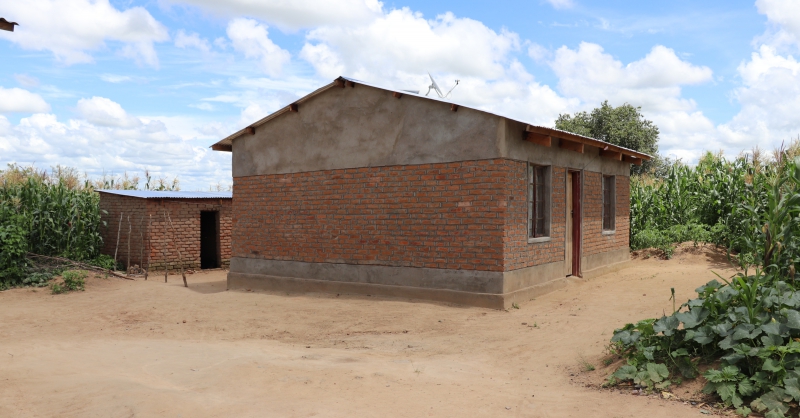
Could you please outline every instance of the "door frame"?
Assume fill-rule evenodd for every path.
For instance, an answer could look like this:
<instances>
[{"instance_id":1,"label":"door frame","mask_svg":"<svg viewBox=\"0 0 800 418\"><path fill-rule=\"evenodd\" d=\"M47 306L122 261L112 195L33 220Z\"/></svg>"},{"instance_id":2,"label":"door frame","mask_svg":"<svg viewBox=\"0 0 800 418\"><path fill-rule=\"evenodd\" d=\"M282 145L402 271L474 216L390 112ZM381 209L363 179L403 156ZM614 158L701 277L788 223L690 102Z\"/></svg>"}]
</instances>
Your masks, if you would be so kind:
<instances>
[{"instance_id":1,"label":"door frame","mask_svg":"<svg viewBox=\"0 0 800 418\"><path fill-rule=\"evenodd\" d=\"M581 264L581 250L582 228L582 182L583 177L581 170L568 170L568 174L572 174L572 182L571 186L572 198L572 208L567 208L568 214L572 220L572 276L582 277Z\"/></svg>"},{"instance_id":2,"label":"door frame","mask_svg":"<svg viewBox=\"0 0 800 418\"><path fill-rule=\"evenodd\" d=\"M221 249L220 210L200 210L200 222L200 241L201 239L200 248L200 253L201 261L200 259L201 268L202 270L203 248L203 238L202 234L203 226L202 218L204 213L213 213L214 223L213 231L215 243L215 255L214 253L216 267L211 267L211 269L216 268L222 268Z\"/></svg>"}]
</instances>

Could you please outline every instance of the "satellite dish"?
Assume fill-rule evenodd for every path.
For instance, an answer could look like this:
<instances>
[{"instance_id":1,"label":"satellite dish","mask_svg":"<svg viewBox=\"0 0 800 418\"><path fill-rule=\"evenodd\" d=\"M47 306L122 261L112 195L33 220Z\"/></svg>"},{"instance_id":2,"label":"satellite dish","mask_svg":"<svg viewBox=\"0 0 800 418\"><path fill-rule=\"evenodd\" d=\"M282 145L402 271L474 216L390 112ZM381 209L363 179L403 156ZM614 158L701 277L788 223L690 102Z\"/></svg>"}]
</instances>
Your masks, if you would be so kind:
<instances>
[{"instance_id":1,"label":"satellite dish","mask_svg":"<svg viewBox=\"0 0 800 418\"><path fill-rule=\"evenodd\" d=\"M441 98L447 98L453 90L459 83L460 80L455 80L455 84L446 94L442 93L442 91L437 83L430 73L428 73L429 77L430 78L432 83L429 87L429 89L427 93L426 94L427 97L432 89L436 91L437 95Z\"/></svg>"}]
</instances>

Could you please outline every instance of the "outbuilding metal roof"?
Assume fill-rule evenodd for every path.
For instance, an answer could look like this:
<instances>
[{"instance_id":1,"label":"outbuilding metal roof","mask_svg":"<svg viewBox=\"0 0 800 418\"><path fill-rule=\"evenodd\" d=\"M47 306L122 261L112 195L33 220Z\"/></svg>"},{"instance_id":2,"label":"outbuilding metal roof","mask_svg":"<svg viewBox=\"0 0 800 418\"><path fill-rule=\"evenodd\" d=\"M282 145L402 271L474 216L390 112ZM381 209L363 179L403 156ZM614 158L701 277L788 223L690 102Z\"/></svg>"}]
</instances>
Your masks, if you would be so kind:
<instances>
[{"instance_id":1,"label":"outbuilding metal roof","mask_svg":"<svg viewBox=\"0 0 800 418\"><path fill-rule=\"evenodd\" d=\"M644 153L616 145L597 139L557 129L539 126L522 120L495 112L478 109L440 98L427 96L405 90L400 90L377 85L348 77L341 76L330 83L320 88L290 104L246 127L213 144L211 148L218 151L232 151L232 140L247 133L254 133L254 129L285 113L297 110L299 105L311 98L334 87L340 87L347 83L358 84L384 90L389 92L442 102L497 116L522 123L529 124L526 131L566 139L597 147L603 150L617 152L638 159L638 164L643 160L651 160L652 156Z\"/></svg>"},{"instance_id":2,"label":"outbuilding metal roof","mask_svg":"<svg viewBox=\"0 0 800 418\"><path fill-rule=\"evenodd\" d=\"M232 192L202 192L180 191L161 191L139 190L114 190L103 189L95 191L102 193L106 193L145 199L232 199Z\"/></svg>"}]
</instances>

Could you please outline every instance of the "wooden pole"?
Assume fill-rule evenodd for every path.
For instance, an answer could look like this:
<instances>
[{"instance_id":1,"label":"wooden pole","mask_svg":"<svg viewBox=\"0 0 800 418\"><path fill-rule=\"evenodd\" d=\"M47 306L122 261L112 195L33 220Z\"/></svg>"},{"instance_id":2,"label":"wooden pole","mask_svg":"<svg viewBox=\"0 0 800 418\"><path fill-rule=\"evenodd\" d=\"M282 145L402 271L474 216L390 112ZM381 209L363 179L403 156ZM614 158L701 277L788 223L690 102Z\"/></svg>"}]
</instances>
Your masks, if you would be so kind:
<instances>
[{"instance_id":1,"label":"wooden pole","mask_svg":"<svg viewBox=\"0 0 800 418\"><path fill-rule=\"evenodd\" d=\"M167 227L166 208L164 211L164 246L163 244L162 249L164 268L164 273L165 283L167 283L168 270L167 259L166 247L167 245Z\"/></svg>"},{"instance_id":2,"label":"wooden pole","mask_svg":"<svg viewBox=\"0 0 800 418\"><path fill-rule=\"evenodd\" d=\"M144 261L143 257L144 243L144 232L143 228L144 218L143 214L140 220L140 255L139 260L140 270L144 270Z\"/></svg>"},{"instance_id":3,"label":"wooden pole","mask_svg":"<svg viewBox=\"0 0 800 418\"><path fill-rule=\"evenodd\" d=\"M184 284L185 287L188 287L186 277L184 272L182 256L179 243L176 242L176 247L179 259L179 261L180 269ZM171 220L171 215L169 218L169 223L174 235L178 235Z\"/></svg>"},{"instance_id":4,"label":"wooden pole","mask_svg":"<svg viewBox=\"0 0 800 418\"><path fill-rule=\"evenodd\" d=\"M151 253L152 249L151 240L152 217L152 214L149 214L147 235L148 237L148 247L147 245L148 252L147 263L147 267L145 270L145 280L149 279L148 278L149 271L151 258Z\"/></svg>"},{"instance_id":5,"label":"wooden pole","mask_svg":"<svg viewBox=\"0 0 800 418\"><path fill-rule=\"evenodd\" d=\"M117 267L116 262L117 264L117 255L119 243L120 234L121 230L121 225L124 212L121 212L120 217L118 228L118 233L116 242L114 259L115 263L114 267L115 271Z\"/></svg>"},{"instance_id":6,"label":"wooden pole","mask_svg":"<svg viewBox=\"0 0 800 418\"><path fill-rule=\"evenodd\" d=\"M130 257L131 249L130 244L132 232L132 225L130 219L130 215L128 215L129 230L127 240L127 265L126 274L130 275Z\"/></svg>"}]
</instances>

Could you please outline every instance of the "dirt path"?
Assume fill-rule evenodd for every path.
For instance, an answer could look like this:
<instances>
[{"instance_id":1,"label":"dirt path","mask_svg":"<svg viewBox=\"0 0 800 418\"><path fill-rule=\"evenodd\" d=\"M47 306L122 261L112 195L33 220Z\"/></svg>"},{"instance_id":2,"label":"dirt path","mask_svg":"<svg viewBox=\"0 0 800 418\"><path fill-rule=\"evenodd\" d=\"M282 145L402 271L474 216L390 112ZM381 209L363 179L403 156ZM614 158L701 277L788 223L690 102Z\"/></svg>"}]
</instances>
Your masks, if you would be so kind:
<instances>
[{"instance_id":1,"label":"dirt path","mask_svg":"<svg viewBox=\"0 0 800 418\"><path fill-rule=\"evenodd\" d=\"M0 293L0 417L388 417L450 417L454 416L517 417L647 417L703 416L698 409L680 403L586 388L577 381L597 380L610 373L600 362L613 329L631 321L671 312L670 287L675 287L679 302L693 296L693 289L715 277L711 271L726 271L722 258L706 251L680 254L670 261L638 260L628 269L562 289L507 312L365 297L290 295L226 291L223 271L189 275L190 289L183 288L179 277L141 281L90 279L85 292L54 296L46 289L17 289ZM589 373L581 368L581 358L597 367Z\"/></svg>"}]
</instances>

